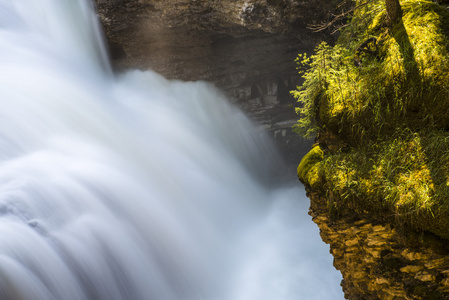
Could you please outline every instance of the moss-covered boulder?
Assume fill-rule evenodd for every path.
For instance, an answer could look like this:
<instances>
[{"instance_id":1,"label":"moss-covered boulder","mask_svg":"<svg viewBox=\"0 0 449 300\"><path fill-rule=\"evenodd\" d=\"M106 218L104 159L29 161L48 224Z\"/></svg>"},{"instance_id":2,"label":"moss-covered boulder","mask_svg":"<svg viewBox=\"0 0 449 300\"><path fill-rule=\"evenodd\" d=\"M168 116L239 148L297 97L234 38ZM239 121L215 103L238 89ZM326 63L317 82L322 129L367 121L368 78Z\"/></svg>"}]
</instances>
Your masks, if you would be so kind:
<instances>
[{"instance_id":1,"label":"moss-covered boulder","mask_svg":"<svg viewBox=\"0 0 449 300\"><path fill-rule=\"evenodd\" d=\"M319 188L321 181L321 176L320 172L322 169L320 166L321 161L323 160L324 154L319 145L314 145L312 149L303 157L297 169L298 178L303 184L308 185L315 189Z\"/></svg>"}]
</instances>

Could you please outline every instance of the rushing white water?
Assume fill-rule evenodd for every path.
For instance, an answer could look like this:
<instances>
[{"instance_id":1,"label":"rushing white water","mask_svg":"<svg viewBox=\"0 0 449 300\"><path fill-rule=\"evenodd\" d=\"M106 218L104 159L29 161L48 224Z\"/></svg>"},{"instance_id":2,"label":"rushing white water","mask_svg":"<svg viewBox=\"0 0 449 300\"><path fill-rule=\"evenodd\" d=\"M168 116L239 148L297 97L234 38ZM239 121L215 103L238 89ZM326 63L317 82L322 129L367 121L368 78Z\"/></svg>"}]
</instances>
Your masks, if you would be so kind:
<instances>
[{"instance_id":1,"label":"rushing white water","mask_svg":"<svg viewBox=\"0 0 449 300\"><path fill-rule=\"evenodd\" d=\"M328 247L321 242L316 227L307 215L308 202L301 187L290 186L275 189L264 184L264 174L270 173L270 162L275 160L269 145L240 112L229 106L217 91L205 83L186 83L166 80L153 72L131 71L114 76L108 64L92 4L84 0L0 0L0 300L133 299L152 300L209 300L342 299L339 273L333 269Z\"/></svg>"}]
</instances>

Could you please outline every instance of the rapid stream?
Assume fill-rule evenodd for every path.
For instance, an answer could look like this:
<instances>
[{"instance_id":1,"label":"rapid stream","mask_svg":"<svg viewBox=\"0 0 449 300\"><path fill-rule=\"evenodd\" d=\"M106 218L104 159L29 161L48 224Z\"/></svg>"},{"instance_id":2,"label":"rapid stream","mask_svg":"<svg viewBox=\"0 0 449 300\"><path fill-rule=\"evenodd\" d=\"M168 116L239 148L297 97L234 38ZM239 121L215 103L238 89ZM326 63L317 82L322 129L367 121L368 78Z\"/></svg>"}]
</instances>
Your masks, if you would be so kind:
<instances>
[{"instance_id":1,"label":"rapid stream","mask_svg":"<svg viewBox=\"0 0 449 300\"><path fill-rule=\"evenodd\" d=\"M276 165L276 155L270 144L239 110L231 106L221 93L206 83L170 81L153 72L132 70L118 74L113 73L109 64L100 28L93 4L86 0L0 0L0 300L254 300L343 299L340 284L341 275L333 268L328 246L320 240L318 229L307 214L309 202L299 183L277 187L267 184L270 180L267 176Z\"/></svg>"}]
</instances>

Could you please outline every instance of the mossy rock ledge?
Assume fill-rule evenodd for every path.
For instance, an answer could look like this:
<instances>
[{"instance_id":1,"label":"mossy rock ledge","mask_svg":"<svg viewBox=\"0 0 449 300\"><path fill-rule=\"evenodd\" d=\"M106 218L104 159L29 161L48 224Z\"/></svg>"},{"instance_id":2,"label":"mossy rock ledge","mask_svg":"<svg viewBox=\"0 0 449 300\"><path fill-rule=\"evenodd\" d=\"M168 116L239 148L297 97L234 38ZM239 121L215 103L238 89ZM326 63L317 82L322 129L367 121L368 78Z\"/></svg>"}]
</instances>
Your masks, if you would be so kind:
<instances>
[{"instance_id":1,"label":"mossy rock ledge","mask_svg":"<svg viewBox=\"0 0 449 300\"><path fill-rule=\"evenodd\" d=\"M311 214L320 228L323 240L330 243L336 266L344 275L343 286L348 299L449 299L449 12L446 7L429 1L401 1L402 19L392 26L387 20L384 1L374 0L356 10L350 23L342 30L337 44L332 47L324 43L318 46L313 57L301 56L297 59L306 81L292 93L301 104L297 111L301 116L294 130L308 137L316 136L316 145L302 160L298 168L298 177L304 184L312 201Z\"/></svg>"}]
</instances>

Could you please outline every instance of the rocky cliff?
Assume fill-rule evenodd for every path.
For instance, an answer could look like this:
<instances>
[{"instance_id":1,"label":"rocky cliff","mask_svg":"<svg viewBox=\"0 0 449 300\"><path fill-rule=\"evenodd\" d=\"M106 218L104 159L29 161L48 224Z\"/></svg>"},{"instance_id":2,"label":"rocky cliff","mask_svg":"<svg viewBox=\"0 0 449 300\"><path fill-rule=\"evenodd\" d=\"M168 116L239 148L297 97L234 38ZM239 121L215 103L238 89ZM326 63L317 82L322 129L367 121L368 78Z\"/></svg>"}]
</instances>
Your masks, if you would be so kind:
<instances>
[{"instance_id":1,"label":"rocky cliff","mask_svg":"<svg viewBox=\"0 0 449 300\"><path fill-rule=\"evenodd\" d=\"M98 11L106 33L113 63L116 69L129 68L152 69L168 78L187 80L205 80L213 83L228 94L229 98L249 114L257 123L266 128L276 141L290 165L296 165L301 154L307 153L304 141L290 130L297 118L293 108L295 104L288 92L294 88L301 82L294 61L298 53L311 52L316 44L324 39L332 41L333 37L322 33L313 33L307 26L328 19L334 11L333 1L257 0L250 1L236 0L97 0Z\"/></svg>"},{"instance_id":2,"label":"rocky cliff","mask_svg":"<svg viewBox=\"0 0 449 300\"><path fill-rule=\"evenodd\" d=\"M342 286L348 299L449 299L449 151L449 74L449 13L447 8L430 1L413 0L401 1L402 18L395 23L388 19L384 0L373 0L355 10L354 16L334 46L320 44L311 60L304 60L311 65L305 74L305 83L294 94L304 106L299 110L303 116L295 128L304 134L318 134L313 149L302 159L297 171L299 179L306 184L312 205L311 215L320 228L323 240L330 244L336 268L342 272L344 279Z\"/></svg>"}]
</instances>

